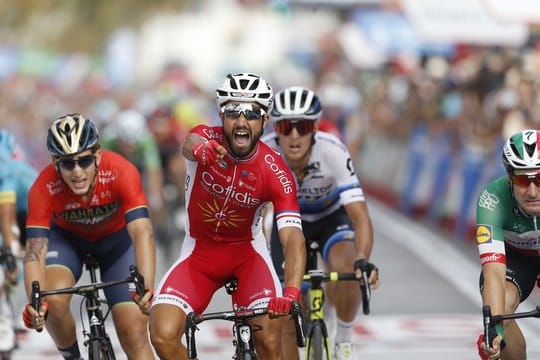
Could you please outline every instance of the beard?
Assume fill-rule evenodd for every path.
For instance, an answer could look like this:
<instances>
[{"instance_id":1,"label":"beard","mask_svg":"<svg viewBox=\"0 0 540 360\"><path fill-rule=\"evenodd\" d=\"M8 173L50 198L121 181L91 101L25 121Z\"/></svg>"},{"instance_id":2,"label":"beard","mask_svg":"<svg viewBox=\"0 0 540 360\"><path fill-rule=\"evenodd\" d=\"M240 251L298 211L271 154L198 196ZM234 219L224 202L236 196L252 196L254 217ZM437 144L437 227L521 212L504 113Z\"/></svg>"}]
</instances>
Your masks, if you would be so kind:
<instances>
[{"instance_id":1,"label":"beard","mask_svg":"<svg viewBox=\"0 0 540 360\"><path fill-rule=\"evenodd\" d=\"M234 145L233 136L235 135L230 134L226 134L225 137L227 143L232 155L238 158L243 158L251 154L255 148L259 140L263 133L264 129L263 128L256 134L252 134L250 141L250 143L248 147L244 149L237 149Z\"/></svg>"}]
</instances>

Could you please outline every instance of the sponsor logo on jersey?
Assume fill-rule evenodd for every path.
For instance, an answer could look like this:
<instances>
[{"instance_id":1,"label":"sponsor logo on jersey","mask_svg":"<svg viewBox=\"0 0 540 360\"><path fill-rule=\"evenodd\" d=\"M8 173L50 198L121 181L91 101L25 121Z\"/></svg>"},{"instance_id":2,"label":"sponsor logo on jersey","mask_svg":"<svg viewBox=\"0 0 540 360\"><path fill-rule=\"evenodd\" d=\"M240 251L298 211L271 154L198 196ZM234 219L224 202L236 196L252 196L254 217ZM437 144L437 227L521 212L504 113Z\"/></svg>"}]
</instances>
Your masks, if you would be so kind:
<instances>
[{"instance_id":1,"label":"sponsor logo on jersey","mask_svg":"<svg viewBox=\"0 0 540 360\"><path fill-rule=\"evenodd\" d=\"M490 211L493 211L498 204L499 203L499 199L496 195L491 193L486 190L483 190L479 197L478 205L479 207L484 208Z\"/></svg>"},{"instance_id":2,"label":"sponsor logo on jersey","mask_svg":"<svg viewBox=\"0 0 540 360\"><path fill-rule=\"evenodd\" d=\"M323 186L317 187L308 187L304 186L299 189L297 196L300 199L315 200L328 197L333 187L333 184L328 184ZM332 198L332 202L334 201Z\"/></svg>"},{"instance_id":3,"label":"sponsor logo on jersey","mask_svg":"<svg viewBox=\"0 0 540 360\"><path fill-rule=\"evenodd\" d=\"M65 221L83 224L94 224L102 222L106 219L111 217L117 212L120 207L120 203L116 202L99 206L95 206L87 209L81 208L70 210L62 211L61 216Z\"/></svg>"},{"instance_id":4,"label":"sponsor logo on jersey","mask_svg":"<svg viewBox=\"0 0 540 360\"><path fill-rule=\"evenodd\" d=\"M63 181L60 179L58 179L58 180L47 183L47 185L46 186L48 190L50 195L55 195L61 192L63 188Z\"/></svg>"},{"instance_id":5,"label":"sponsor logo on jersey","mask_svg":"<svg viewBox=\"0 0 540 360\"><path fill-rule=\"evenodd\" d=\"M279 164L276 163L275 157L271 154L266 154L264 158L264 162L268 164L270 169L278 179L283 189L285 194L290 194L293 190L293 183L289 177L289 173L282 169Z\"/></svg>"},{"instance_id":6,"label":"sponsor logo on jersey","mask_svg":"<svg viewBox=\"0 0 540 360\"><path fill-rule=\"evenodd\" d=\"M110 170L100 170L98 173L98 182L102 184L104 184L112 182L117 179L117 175L116 171Z\"/></svg>"},{"instance_id":7,"label":"sponsor logo on jersey","mask_svg":"<svg viewBox=\"0 0 540 360\"><path fill-rule=\"evenodd\" d=\"M492 229L491 225L477 225L476 234L476 239L478 244L491 243L492 237Z\"/></svg>"},{"instance_id":8,"label":"sponsor logo on jersey","mask_svg":"<svg viewBox=\"0 0 540 360\"><path fill-rule=\"evenodd\" d=\"M215 177L209 172L206 171L201 174L202 184L212 196L221 199L233 199L237 203L246 207L254 207L260 205L260 199L253 197L252 191L247 191L243 192L239 189L234 184L226 186L216 182Z\"/></svg>"},{"instance_id":9,"label":"sponsor logo on jersey","mask_svg":"<svg viewBox=\"0 0 540 360\"><path fill-rule=\"evenodd\" d=\"M203 141L207 142L209 138L210 139L216 139L221 145L224 141L224 136L220 133L216 131L212 128L203 128L202 131L204 135L207 139L204 139Z\"/></svg>"},{"instance_id":10,"label":"sponsor logo on jersey","mask_svg":"<svg viewBox=\"0 0 540 360\"><path fill-rule=\"evenodd\" d=\"M483 265L489 263L506 263L506 258L504 254L498 253L485 253L480 255L480 259L481 265Z\"/></svg>"},{"instance_id":11,"label":"sponsor logo on jersey","mask_svg":"<svg viewBox=\"0 0 540 360\"><path fill-rule=\"evenodd\" d=\"M261 291L254 293L249 296L249 301L253 301L255 299L263 297L264 298L271 297L273 293L273 290L265 288L264 287Z\"/></svg>"},{"instance_id":12,"label":"sponsor logo on jersey","mask_svg":"<svg viewBox=\"0 0 540 360\"><path fill-rule=\"evenodd\" d=\"M217 161L218 165L223 169L227 169L229 167L226 161L222 159L221 159Z\"/></svg>"},{"instance_id":13,"label":"sponsor logo on jersey","mask_svg":"<svg viewBox=\"0 0 540 360\"><path fill-rule=\"evenodd\" d=\"M238 223L246 221L246 219L239 217L236 209L229 209L229 207L219 205L214 198L213 203L207 202L204 205L199 203L198 205L204 218L205 218L204 223L219 223L215 225L215 226L238 227Z\"/></svg>"}]
</instances>

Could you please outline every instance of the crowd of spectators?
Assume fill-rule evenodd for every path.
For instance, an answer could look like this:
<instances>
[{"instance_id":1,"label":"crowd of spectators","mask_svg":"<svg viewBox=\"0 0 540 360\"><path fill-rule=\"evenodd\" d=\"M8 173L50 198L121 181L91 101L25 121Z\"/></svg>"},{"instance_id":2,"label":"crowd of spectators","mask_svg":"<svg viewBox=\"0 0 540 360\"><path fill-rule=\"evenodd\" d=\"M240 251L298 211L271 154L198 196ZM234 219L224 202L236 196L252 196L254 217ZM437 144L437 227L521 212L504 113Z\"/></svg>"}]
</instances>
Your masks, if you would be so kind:
<instances>
[{"instance_id":1,"label":"crowd of spectators","mask_svg":"<svg viewBox=\"0 0 540 360\"><path fill-rule=\"evenodd\" d=\"M324 107L323 118L333 124L353 155L361 181L371 196L379 198L407 215L430 222L466 240L471 239L472 209L479 186L490 179L503 174L500 159L503 138L518 129L537 128L540 121L540 47L532 40L522 48L456 46L452 56L414 54L394 57L378 68L360 69L349 61L335 31L318 39L309 67L310 79L303 84L289 83L278 75L280 69L272 69L263 75L279 90L282 86L307 85L320 94ZM129 87L112 88L102 76L90 75L75 86L65 86L48 78L38 78L22 73L15 73L0 82L0 124L13 132L33 165L40 170L49 160L44 141L47 125L60 114L79 112L95 120L101 128L103 136L114 136L114 124L125 111L135 111L145 120L144 131L157 149L161 173L158 193L152 192L153 211L159 220L158 239L165 243L181 239L182 217L184 162L178 150L187 131L195 124L202 122L211 123L216 121L213 93L200 88L184 65L173 63L166 66L154 81ZM121 136L129 138L132 134L124 132ZM141 137L134 133L133 137L138 141Z\"/></svg>"}]
</instances>

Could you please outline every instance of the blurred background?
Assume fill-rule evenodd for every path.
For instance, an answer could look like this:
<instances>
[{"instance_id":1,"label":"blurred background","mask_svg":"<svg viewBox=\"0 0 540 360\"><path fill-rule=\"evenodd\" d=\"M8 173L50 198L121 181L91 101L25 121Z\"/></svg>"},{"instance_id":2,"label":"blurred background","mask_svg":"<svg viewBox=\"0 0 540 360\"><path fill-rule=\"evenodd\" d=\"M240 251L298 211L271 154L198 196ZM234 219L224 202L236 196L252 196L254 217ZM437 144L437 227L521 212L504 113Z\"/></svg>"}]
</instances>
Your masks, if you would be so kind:
<instances>
[{"instance_id":1,"label":"blurred background","mask_svg":"<svg viewBox=\"0 0 540 360\"><path fill-rule=\"evenodd\" d=\"M503 173L499 158L503 138L522 128L536 128L540 122L540 7L535 0L456 0L449 2L430 0L217 0L197 1L163 0L95 1L23 0L0 3L0 125L13 131L34 166L40 170L49 160L45 145L46 128L53 118L78 111L98 122L106 146L124 153L142 170L162 243L167 243L181 238L184 163L177 150L184 136L195 123L216 121L214 90L228 72L256 72L268 80L276 90L293 85L305 85L319 92L325 106L324 117L336 124L356 163L366 191L407 215L470 243L477 187Z\"/></svg>"},{"instance_id":2,"label":"blurred background","mask_svg":"<svg viewBox=\"0 0 540 360\"><path fill-rule=\"evenodd\" d=\"M181 224L183 161L176 151L188 129L199 122L215 123L214 89L228 72L250 72L261 74L278 90L286 86L305 85L319 92L325 106L325 118L335 123L356 161L362 182L368 192L410 216L458 236L467 243L472 239L473 205L479 185L503 173L499 158L503 138L520 128L537 127L540 120L540 96L537 83L540 72L540 4L534 0L457 0L450 2L426 0L225 0L189 1L171 0L87 1L24 0L0 3L0 125L12 129L34 166L40 169L49 161L45 146L45 129L55 117L78 111L98 122L107 146L130 156L143 173L163 243L170 239L170 228Z\"/></svg>"},{"instance_id":3,"label":"blurred background","mask_svg":"<svg viewBox=\"0 0 540 360\"><path fill-rule=\"evenodd\" d=\"M504 138L521 129L540 126L540 3L536 0L157 0L105 1L18 0L0 2L0 126L12 130L31 163L40 171L50 160L45 145L46 129L55 118L77 111L96 121L101 130L104 147L118 151L134 162L143 174L159 245L167 261L160 264L164 268L177 257L183 229L184 161L177 149L193 124L218 122L214 90L228 72L252 72L263 76L276 90L295 85L309 86L320 94L324 105L324 118L334 123L353 156L364 189L377 204L374 209L376 235L398 240L409 231L410 248L425 249L412 241L421 234L426 239L458 245L473 262L468 300L458 311L477 314L480 298L475 284L478 268L474 239L474 208L479 187L503 173L500 157ZM393 269L396 249L386 261L381 254L387 246L376 238L377 261ZM452 250L438 246L428 252L434 268ZM450 296L441 290L447 302L435 311L452 310ZM466 349L474 351L473 336L466 336ZM428 235L408 224L417 224L433 232ZM384 310L395 311L394 295ZM450 283L456 274L450 263ZM480 319L474 316L471 324L479 325ZM403 285L399 279L387 286ZM392 223L399 233L388 231ZM404 263L410 271L413 260ZM425 304L414 311L426 311Z\"/></svg>"}]
</instances>

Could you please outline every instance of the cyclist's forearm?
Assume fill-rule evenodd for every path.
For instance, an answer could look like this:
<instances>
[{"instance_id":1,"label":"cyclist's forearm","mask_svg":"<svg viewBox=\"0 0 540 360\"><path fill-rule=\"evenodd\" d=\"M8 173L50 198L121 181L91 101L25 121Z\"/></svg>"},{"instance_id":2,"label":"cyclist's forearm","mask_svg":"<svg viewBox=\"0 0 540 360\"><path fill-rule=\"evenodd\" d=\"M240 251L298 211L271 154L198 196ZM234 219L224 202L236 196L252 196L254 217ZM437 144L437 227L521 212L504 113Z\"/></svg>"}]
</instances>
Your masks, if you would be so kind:
<instances>
[{"instance_id":1,"label":"cyclist's forearm","mask_svg":"<svg viewBox=\"0 0 540 360\"><path fill-rule=\"evenodd\" d=\"M355 234L355 259L365 259L369 260L372 252L373 244L373 229L366 203L364 202L354 202L346 205L345 208L348 216L352 223Z\"/></svg>"},{"instance_id":2,"label":"cyclist's forearm","mask_svg":"<svg viewBox=\"0 0 540 360\"><path fill-rule=\"evenodd\" d=\"M366 226L355 230L355 243L356 259L365 259L369 260L371 256L373 245L373 234L372 229L370 225L366 224Z\"/></svg>"},{"instance_id":3,"label":"cyclist's forearm","mask_svg":"<svg viewBox=\"0 0 540 360\"><path fill-rule=\"evenodd\" d=\"M490 305L492 314L497 315L505 312L505 304L504 300L505 292L505 277L506 267L502 264L487 264L483 266L484 284L482 295L483 305Z\"/></svg>"},{"instance_id":4,"label":"cyclist's forearm","mask_svg":"<svg viewBox=\"0 0 540 360\"><path fill-rule=\"evenodd\" d=\"M182 145L182 153L186 159L187 159L194 162L195 158L192 152L193 146L201 142L201 137L197 134L189 134L185 139L183 144Z\"/></svg>"},{"instance_id":5,"label":"cyclist's forearm","mask_svg":"<svg viewBox=\"0 0 540 360\"><path fill-rule=\"evenodd\" d=\"M28 238L26 243L25 256L23 260L24 268L24 279L27 296L30 300L32 289L32 281L38 281L44 288L45 274L45 259L48 247L48 239L44 237L38 238Z\"/></svg>"},{"instance_id":6,"label":"cyclist's forearm","mask_svg":"<svg viewBox=\"0 0 540 360\"><path fill-rule=\"evenodd\" d=\"M151 225L149 219L138 219L133 222L140 222L136 225L136 229L133 229L133 224L128 224L128 230L132 229L130 233L134 243L135 263L139 272L143 275L145 282L145 287L150 289L154 288L155 269L155 244Z\"/></svg>"},{"instance_id":7,"label":"cyclist's forearm","mask_svg":"<svg viewBox=\"0 0 540 360\"><path fill-rule=\"evenodd\" d=\"M305 241L303 235L299 229L293 229L299 233L290 234L290 238L286 239L283 245L283 249L285 258L285 265L284 269L285 275L285 286L293 286L300 289L303 274L305 273L306 256Z\"/></svg>"}]
</instances>

